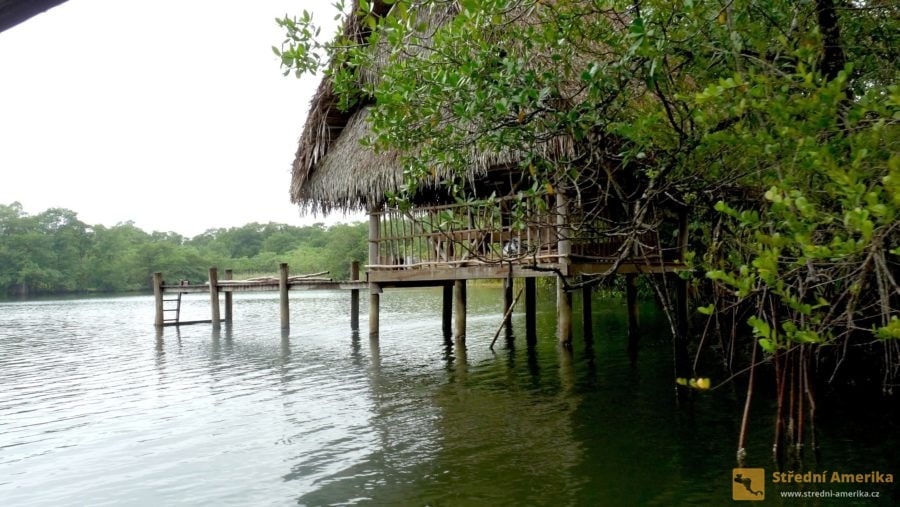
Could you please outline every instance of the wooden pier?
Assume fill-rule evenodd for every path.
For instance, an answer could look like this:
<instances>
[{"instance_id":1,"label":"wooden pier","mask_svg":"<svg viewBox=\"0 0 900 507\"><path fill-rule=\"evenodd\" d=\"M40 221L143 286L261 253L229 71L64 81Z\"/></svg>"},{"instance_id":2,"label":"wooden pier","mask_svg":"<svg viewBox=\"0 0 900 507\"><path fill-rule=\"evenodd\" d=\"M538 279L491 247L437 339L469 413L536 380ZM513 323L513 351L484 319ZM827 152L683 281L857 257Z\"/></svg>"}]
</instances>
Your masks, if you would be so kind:
<instances>
[{"instance_id":1,"label":"wooden pier","mask_svg":"<svg viewBox=\"0 0 900 507\"><path fill-rule=\"evenodd\" d=\"M232 280L232 270L226 270L224 280L219 280L217 267L209 267L209 282L204 284L165 283L161 272L153 273L153 285L155 300L155 326L161 327L208 323L217 328L222 321L231 322L233 318L233 301L232 294L238 292L271 292L278 291L280 295L281 328L288 328L290 324L288 291L311 290L349 290L351 294L351 325L358 328L359 290L369 288L368 283L358 280L359 264L354 262L351 267L351 281L337 281L312 275L289 276L289 266L284 263L280 264L278 277L243 280ZM211 318L206 320L181 321L180 316L181 295L192 293L209 293ZM219 293L225 295L225 318L221 319ZM172 303L167 308L166 303ZM166 316L172 313L176 315Z\"/></svg>"}]
</instances>

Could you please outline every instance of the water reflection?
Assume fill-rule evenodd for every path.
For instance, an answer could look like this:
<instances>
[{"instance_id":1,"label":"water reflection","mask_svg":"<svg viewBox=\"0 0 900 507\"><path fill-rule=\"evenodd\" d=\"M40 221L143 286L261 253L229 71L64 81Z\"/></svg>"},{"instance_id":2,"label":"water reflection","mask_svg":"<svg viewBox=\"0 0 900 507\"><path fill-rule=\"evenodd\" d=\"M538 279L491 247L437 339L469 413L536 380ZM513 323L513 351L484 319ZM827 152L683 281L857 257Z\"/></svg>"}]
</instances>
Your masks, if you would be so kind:
<instances>
[{"instance_id":1,"label":"water reflection","mask_svg":"<svg viewBox=\"0 0 900 507\"><path fill-rule=\"evenodd\" d=\"M551 504L555 505L714 504L730 501L730 484L718 481L734 464L735 413L740 413L740 392L723 389L694 397L689 409L673 405L671 347L663 326L655 330L652 311L642 310L643 351L637 363L628 357L625 314L615 306L596 305L595 327L604 331L593 343L576 340L571 351L557 346L552 306L541 307L535 341L491 352L488 346L501 318L499 291L471 289L468 342L456 342L441 330L440 291L389 291L382 299L383 333L367 342L346 327L346 294L292 294L292 306L303 315L288 332L280 332L276 300L242 294L239 318L217 331L203 325L153 331L150 297L121 302L112 313L104 302L3 307L0 316L0 491L4 505L95 503L134 504L346 504L368 501L385 504ZM889 450L899 445L895 434L825 421L818 426L827 453L785 465L804 468L891 469ZM763 459L747 465L770 467L767 411L755 413L752 455ZM186 311L208 311L208 300L186 298ZM524 333L524 319L514 314L513 333ZM853 421L859 406L840 418ZM852 435L854 442L844 442L833 435ZM58 330L46 322L67 322ZM37 324L35 314L51 314Z\"/></svg>"}]
</instances>

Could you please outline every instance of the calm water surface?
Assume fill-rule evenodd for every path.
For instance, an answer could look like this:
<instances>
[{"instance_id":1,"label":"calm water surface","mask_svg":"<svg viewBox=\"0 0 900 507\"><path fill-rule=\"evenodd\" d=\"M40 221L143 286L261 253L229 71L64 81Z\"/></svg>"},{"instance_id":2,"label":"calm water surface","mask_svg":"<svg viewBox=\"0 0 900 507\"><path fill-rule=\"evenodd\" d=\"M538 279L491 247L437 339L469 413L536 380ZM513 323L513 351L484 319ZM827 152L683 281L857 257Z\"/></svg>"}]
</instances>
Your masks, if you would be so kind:
<instances>
[{"instance_id":1,"label":"calm water surface","mask_svg":"<svg viewBox=\"0 0 900 507\"><path fill-rule=\"evenodd\" d=\"M554 307L540 306L538 343L531 348L519 337L510 348L502 337L495 353L487 348L500 320L500 289L470 289L469 334L465 351L446 341L440 330L440 292L428 289L387 291L382 299L382 334L377 342L349 331L347 292L292 293L292 328L286 335L279 330L277 295L235 295L235 322L216 333L206 324L156 332L152 325L153 302L150 296L0 303L0 504L7 506L60 505L338 505L365 503L396 505L716 505L731 503L731 472L743 398L734 385L698 395L690 406L677 407L673 398L671 350L663 323L650 304L642 308L642 352L635 364L625 354L625 317L620 300L595 305L595 344L577 342L572 354L558 351L553 337ZM822 452L791 469L900 472L895 456L899 438L876 417L853 418L841 412L818 422ZM748 466L773 468L769 455L772 410L760 405L755 412ZM208 318L208 297L185 296L183 319ZM897 500L896 488L882 486L880 502L839 501L839 505L887 505ZM769 483L767 499L788 506L802 503L776 499L777 487ZM513 334L524 335L524 318L516 315Z\"/></svg>"}]
</instances>

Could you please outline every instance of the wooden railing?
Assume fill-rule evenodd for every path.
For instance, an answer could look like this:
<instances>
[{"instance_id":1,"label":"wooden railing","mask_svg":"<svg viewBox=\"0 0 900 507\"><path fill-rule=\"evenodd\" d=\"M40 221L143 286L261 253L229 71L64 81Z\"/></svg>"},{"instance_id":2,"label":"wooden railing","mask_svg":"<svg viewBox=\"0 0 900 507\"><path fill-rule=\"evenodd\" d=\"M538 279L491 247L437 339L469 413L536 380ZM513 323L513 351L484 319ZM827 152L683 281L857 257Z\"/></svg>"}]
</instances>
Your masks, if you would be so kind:
<instances>
[{"instance_id":1,"label":"wooden railing","mask_svg":"<svg viewBox=\"0 0 900 507\"><path fill-rule=\"evenodd\" d=\"M557 224L555 208L551 205L552 197L546 196L523 203L512 197L438 206L416 207L406 210L390 207L372 214L378 221L377 262L369 264L369 269L397 269L434 266L452 266L509 262L523 264L560 263L559 242L563 233L570 244L570 257L589 262L611 260L620 254L624 237L605 230L601 221L586 223L581 220L577 210L568 210L567 215L572 221L561 226ZM658 251L655 233L644 233L637 236L645 251Z\"/></svg>"}]
</instances>

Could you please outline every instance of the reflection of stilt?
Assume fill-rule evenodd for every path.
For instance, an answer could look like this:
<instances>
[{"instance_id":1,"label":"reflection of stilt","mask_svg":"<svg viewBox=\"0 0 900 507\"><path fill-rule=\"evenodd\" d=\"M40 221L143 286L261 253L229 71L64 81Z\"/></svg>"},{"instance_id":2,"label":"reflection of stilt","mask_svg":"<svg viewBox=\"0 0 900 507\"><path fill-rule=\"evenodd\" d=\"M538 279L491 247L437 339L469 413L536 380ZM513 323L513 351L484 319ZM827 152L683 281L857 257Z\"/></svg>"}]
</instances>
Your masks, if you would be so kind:
<instances>
[{"instance_id":1,"label":"reflection of stilt","mask_svg":"<svg viewBox=\"0 0 900 507\"><path fill-rule=\"evenodd\" d=\"M636 359L639 345L639 326L637 302L636 274L625 274L626 290L626 302L628 318L628 352L632 359Z\"/></svg>"},{"instance_id":2,"label":"reflection of stilt","mask_svg":"<svg viewBox=\"0 0 900 507\"><path fill-rule=\"evenodd\" d=\"M562 388L564 392L570 392L575 386L576 382L574 366L574 359L572 350L569 347L561 346L558 347L558 351L560 374L560 380Z\"/></svg>"},{"instance_id":3,"label":"reflection of stilt","mask_svg":"<svg viewBox=\"0 0 900 507\"><path fill-rule=\"evenodd\" d=\"M592 297L593 291L591 286L586 286L582 288L582 308L583 330L584 339L585 343L591 343L593 339L592 301Z\"/></svg>"}]
</instances>

